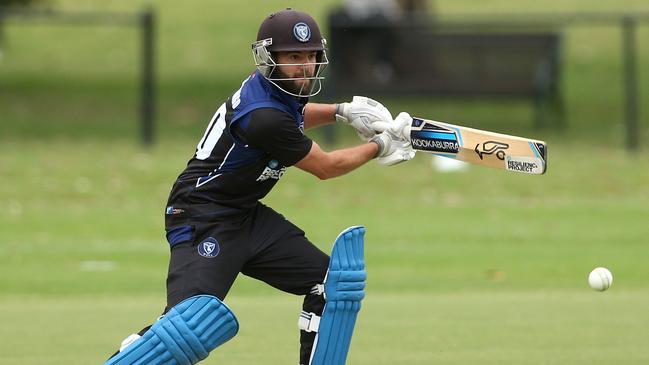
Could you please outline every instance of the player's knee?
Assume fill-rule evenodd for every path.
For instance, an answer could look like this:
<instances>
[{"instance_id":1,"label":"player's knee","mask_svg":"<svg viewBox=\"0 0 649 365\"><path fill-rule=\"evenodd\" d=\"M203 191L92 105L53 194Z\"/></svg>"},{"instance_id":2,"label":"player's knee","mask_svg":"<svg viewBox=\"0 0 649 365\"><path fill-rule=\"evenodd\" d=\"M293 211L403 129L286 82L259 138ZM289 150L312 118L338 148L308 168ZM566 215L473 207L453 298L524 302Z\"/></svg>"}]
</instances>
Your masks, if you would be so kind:
<instances>
[{"instance_id":1,"label":"player's knee","mask_svg":"<svg viewBox=\"0 0 649 365\"><path fill-rule=\"evenodd\" d=\"M319 315L321 314L325 304L325 300L323 295L319 294L307 294L304 299L303 306L303 311L313 312Z\"/></svg>"},{"instance_id":2,"label":"player's knee","mask_svg":"<svg viewBox=\"0 0 649 365\"><path fill-rule=\"evenodd\" d=\"M187 299L173 307L139 338L136 339L120 350L118 354L107 361L104 365L124 365L136 363L192 365L207 357L209 352L235 336L238 330L238 323L234 315L227 306L215 297L206 295L199 295Z\"/></svg>"}]
</instances>

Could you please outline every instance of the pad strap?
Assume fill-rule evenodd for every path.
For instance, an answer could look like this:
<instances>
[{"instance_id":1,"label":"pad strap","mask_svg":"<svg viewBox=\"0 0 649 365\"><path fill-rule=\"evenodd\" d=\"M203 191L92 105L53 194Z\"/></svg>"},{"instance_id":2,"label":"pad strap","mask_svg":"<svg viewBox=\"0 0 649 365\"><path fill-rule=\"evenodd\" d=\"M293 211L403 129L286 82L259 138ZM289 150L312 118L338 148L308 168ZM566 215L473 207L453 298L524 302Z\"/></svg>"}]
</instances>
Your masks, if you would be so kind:
<instances>
[{"instance_id":1,"label":"pad strap","mask_svg":"<svg viewBox=\"0 0 649 365\"><path fill-rule=\"evenodd\" d=\"M303 330L307 332L317 332L319 328L321 317L312 312L308 312L302 311L299 318L298 325L299 329Z\"/></svg>"},{"instance_id":2,"label":"pad strap","mask_svg":"<svg viewBox=\"0 0 649 365\"><path fill-rule=\"evenodd\" d=\"M314 286L313 286L310 291L310 294L315 295L322 295L325 293L324 284L318 284Z\"/></svg>"}]
</instances>

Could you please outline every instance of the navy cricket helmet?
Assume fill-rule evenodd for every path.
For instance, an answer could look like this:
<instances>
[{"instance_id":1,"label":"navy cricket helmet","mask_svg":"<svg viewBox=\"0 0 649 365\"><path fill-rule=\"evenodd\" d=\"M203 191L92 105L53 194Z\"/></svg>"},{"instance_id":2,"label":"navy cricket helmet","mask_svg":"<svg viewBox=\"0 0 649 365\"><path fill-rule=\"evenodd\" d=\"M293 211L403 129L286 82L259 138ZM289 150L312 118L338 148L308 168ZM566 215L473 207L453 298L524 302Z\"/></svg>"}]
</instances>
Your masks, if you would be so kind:
<instances>
[{"instance_id":1,"label":"navy cricket helmet","mask_svg":"<svg viewBox=\"0 0 649 365\"><path fill-rule=\"evenodd\" d=\"M288 8L284 10L271 14L265 18L259 29L256 41L252 43L253 57L257 68L263 76L283 91L293 96L304 97L316 95L321 89L321 80L325 79L321 75L328 64L325 47L327 42L322 36L317 23L309 14ZM293 64L278 64L273 57L273 53L289 51L316 51L316 62L304 65L315 65L315 75L307 75L297 78L287 78L280 75L276 70L278 66ZM311 80L310 90L300 90L296 92L287 91L281 84L295 80Z\"/></svg>"}]
</instances>

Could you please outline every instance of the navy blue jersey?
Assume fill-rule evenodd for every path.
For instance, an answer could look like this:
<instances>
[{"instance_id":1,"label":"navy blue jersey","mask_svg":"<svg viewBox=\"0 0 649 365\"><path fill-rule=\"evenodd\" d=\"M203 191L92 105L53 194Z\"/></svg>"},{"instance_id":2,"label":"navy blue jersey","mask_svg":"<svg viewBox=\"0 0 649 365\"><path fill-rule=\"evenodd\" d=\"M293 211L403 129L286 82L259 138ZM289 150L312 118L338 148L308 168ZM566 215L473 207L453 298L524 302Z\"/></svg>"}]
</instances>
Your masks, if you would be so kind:
<instances>
[{"instance_id":1,"label":"navy blue jersey","mask_svg":"<svg viewBox=\"0 0 649 365\"><path fill-rule=\"evenodd\" d=\"M173 186L167 205L167 228L187 220L204 216L207 220L212 215L217 216L222 212L247 210L255 206L260 199L267 195L288 167L299 161L307 155L313 142L304 135L303 111L306 101L289 96L278 89L257 72L243 82L241 88L222 104L211 119L202 138L197 145L195 153Z\"/></svg>"}]
</instances>

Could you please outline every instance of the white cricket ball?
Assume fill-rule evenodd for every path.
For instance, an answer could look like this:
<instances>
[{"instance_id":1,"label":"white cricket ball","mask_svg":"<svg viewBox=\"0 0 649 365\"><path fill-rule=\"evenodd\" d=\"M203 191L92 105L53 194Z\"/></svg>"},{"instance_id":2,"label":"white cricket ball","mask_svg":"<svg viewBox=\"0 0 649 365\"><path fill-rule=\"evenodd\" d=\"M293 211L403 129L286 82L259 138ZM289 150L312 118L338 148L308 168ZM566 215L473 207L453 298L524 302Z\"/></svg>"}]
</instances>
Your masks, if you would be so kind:
<instances>
[{"instance_id":1,"label":"white cricket ball","mask_svg":"<svg viewBox=\"0 0 649 365\"><path fill-rule=\"evenodd\" d=\"M590 287L598 291L604 291L610 288L613 281L613 277L611 272L607 268L601 267L597 267L591 271L588 277L588 280Z\"/></svg>"}]
</instances>

